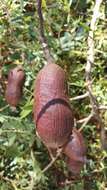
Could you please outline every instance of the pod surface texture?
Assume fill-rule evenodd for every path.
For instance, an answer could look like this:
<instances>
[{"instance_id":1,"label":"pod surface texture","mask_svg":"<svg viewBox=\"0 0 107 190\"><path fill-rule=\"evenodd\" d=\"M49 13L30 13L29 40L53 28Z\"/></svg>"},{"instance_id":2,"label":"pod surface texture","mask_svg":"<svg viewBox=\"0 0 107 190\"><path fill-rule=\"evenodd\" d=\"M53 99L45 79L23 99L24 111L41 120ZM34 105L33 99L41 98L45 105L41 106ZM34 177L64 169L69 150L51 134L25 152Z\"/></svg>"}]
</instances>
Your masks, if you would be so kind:
<instances>
[{"instance_id":1,"label":"pod surface texture","mask_svg":"<svg viewBox=\"0 0 107 190\"><path fill-rule=\"evenodd\" d=\"M37 132L41 139L47 147L52 148L57 148L62 146L68 141L69 137L72 132L72 128L74 124L74 120L73 113L70 107L68 96L67 89L66 79L64 70L59 66L55 64L49 64L45 66L44 66L37 76L35 84L34 99L34 122L35 120L36 128Z\"/></svg>"}]
</instances>

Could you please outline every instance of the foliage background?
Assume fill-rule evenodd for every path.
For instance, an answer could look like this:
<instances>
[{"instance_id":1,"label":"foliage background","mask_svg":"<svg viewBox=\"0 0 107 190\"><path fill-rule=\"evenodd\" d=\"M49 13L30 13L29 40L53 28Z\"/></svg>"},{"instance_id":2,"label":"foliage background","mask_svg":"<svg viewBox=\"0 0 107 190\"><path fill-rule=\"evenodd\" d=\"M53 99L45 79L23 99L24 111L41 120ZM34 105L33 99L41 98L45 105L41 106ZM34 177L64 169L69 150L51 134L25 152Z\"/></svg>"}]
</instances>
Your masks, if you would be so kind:
<instances>
[{"instance_id":1,"label":"foliage background","mask_svg":"<svg viewBox=\"0 0 107 190\"><path fill-rule=\"evenodd\" d=\"M46 63L41 46L39 42L39 23L36 6L36 1L32 0L1 0L0 3L0 80L0 190L51 190L49 189L77 190L89 189L94 190L107 190L107 153L100 147L99 133L95 122L93 121L84 127L83 131L87 146L87 158L89 159L89 163L84 168L80 175L81 176L73 176L68 170L64 162L61 158L44 174L41 174L41 170L49 163L49 158L47 150L35 134L35 130L32 113L34 81L38 72ZM79 95L84 94L86 89L84 70L87 57L87 39L91 17L92 15L94 4L94 0L55 0L48 1L43 0L43 12L45 24L45 34L47 38L51 52L57 63L65 70L67 74L70 98ZM100 16L95 33L95 62L92 73L93 79L93 90L100 104L107 105L107 36L107 6L106 1L103 1L100 11ZM8 71L18 65L22 65L26 73L26 80L24 90L24 95L20 103L17 108L17 112L14 113L5 101L5 87L6 87ZM86 117L90 111L90 104L88 98L85 99L71 102L73 107L75 108L76 116L79 119ZM107 123L107 112L102 110L101 115L106 125Z\"/></svg>"}]
</instances>

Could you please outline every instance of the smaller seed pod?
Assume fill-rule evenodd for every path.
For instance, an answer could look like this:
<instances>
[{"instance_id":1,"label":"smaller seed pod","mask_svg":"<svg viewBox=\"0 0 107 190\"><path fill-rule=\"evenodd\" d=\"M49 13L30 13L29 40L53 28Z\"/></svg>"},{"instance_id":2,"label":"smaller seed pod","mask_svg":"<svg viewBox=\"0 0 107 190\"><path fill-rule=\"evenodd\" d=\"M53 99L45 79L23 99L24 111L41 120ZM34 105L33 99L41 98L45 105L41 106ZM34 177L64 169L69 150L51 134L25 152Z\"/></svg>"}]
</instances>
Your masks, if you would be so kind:
<instances>
[{"instance_id":1,"label":"smaller seed pod","mask_svg":"<svg viewBox=\"0 0 107 190\"><path fill-rule=\"evenodd\" d=\"M16 107L20 100L22 96L23 87L25 80L25 74L22 68L23 67L19 67L19 66L11 70L10 71L8 75L8 81L5 94L5 97L8 104L13 107Z\"/></svg>"},{"instance_id":2,"label":"smaller seed pod","mask_svg":"<svg viewBox=\"0 0 107 190\"><path fill-rule=\"evenodd\" d=\"M86 162L86 148L84 140L82 135L77 129L73 128L72 135L71 134L71 139L65 147L64 150L64 152L67 157L67 164L70 171L75 174L79 174L82 168Z\"/></svg>"}]
</instances>

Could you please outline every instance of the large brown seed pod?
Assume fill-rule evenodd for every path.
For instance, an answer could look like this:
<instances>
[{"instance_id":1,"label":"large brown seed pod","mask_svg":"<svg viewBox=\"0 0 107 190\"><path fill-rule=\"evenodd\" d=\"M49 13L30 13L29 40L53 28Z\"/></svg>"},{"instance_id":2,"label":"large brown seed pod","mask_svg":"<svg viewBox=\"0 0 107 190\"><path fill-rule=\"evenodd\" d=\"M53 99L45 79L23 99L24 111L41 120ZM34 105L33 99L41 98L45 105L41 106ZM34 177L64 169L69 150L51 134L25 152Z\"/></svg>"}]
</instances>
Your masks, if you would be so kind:
<instances>
[{"instance_id":1,"label":"large brown seed pod","mask_svg":"<svg viewBox=\"0 0 107 190\"><path fill-rule=\"evenodd\" d=\"M37 129L36 128L37 132L41 139L47 147L52 148L57 148L62 146L68 141L69 137L72 132L72 128L74 124L74 120L73 113L70 107L67 91L67 89L65 73L61 67L55 64L48 64L40 71L36 79L34 95L34 118Z\"/></svg>"},{"instance_id":2,"label":"large brown seed pod","mask_svg":"<svg viewBox=\"0 0 107 190\"><path fill-rule=\"evenodd\" d=\"M8 103L9 104L14 107L16 107L20 100L22 95L23 86L25 81L25 74L22 68L21 67L17 67L11 70L10 71L8 75L8 82L7 84L5 96L6 100Z\"/></svg>"}]
</instances>

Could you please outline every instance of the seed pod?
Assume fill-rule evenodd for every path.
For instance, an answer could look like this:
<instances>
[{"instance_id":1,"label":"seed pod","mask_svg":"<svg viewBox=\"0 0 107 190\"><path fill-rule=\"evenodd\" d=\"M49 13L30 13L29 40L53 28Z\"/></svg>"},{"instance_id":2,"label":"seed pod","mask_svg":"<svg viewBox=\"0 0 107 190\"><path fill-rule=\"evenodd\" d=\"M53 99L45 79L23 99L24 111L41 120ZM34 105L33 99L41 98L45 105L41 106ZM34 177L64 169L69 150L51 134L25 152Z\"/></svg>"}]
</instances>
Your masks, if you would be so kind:
<instances>
[{"instance_id":1,"label":"seed pod","mask_svg":"<svg viewBox=\"0 0 107 190\"><path fill-rule=\"evenodd\" d=\"M77 130L78 129L73 128L71 139L65 147L64 150L65 155L69 158L67 158L67 163L69 170L70 170L75 174L80 173L81 170L83 166L86 162L86 148L82 134Z\"/></svg>"},{"instance_id":2,"label":"seed pod","mask_svg":"<svg viewBox=\"0 0 107 190\"><path fill-rule=\"evenodd\" d=\"M8 77L8 81L6 89L5 97L7 102L8 102L8 104L14 107L16 107L20 100L22 95L23 86L25 81L25 74L22 68L21 67L17 67L11 70L10 71Z\"/></svg>"},{"instance_id":3,"label":"seed pod","mask_svg":"<svg viewBox=\"0 0 107 190\"><path fill-rule=\"evenodd\" d=\"M65 73L62 68L55 64L48 64L40 71L37 77L35 85L34 98L34 119L37 129L36 127L37 132L41 139L47 147L52 148L57 148L62 146L67 142L69 137L72 132L72 128L74 124L74 119L72 110L70 107L68 96L66 81Z\"/></svg>"}]
</instances>

